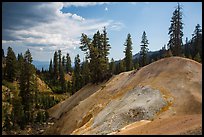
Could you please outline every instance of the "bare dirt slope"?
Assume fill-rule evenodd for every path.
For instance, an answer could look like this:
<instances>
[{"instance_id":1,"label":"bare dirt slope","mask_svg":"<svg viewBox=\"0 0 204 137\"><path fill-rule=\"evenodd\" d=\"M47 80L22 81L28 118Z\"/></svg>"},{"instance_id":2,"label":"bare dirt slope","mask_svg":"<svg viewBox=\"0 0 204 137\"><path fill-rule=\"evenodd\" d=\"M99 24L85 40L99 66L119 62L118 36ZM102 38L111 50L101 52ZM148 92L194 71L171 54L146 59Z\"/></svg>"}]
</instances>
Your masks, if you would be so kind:
<instances>
[{"instance_id":1,"label":"bare dirt slope","mask_svg":"<svg viewBox=\"0 0 204 137\"><path fill-rule=\"evenodd\" d=\"M38 90L41 92L50 92L51 94L52 91L48 85L42 80L37 76L37 82Z\"/></svg>"},{"instance_id":2,"label":"bare dirt slope","mask_svg":"<svg viewBox=\"0 0 204 137\"><path fill-rule=\"evenodd\" d=\"M122 73L113 77L105 83L97 85L87 85L70 98L50 109L49 112L50 116L57 120L53 127L49 128L44 134L184 134L191 130L197 129L202 127L202 122L201 118L202 114L202 65L192 60L178 57L171 57L157 61L146 66L137 71L137 70Z\"/></svg>"}]
</instances>

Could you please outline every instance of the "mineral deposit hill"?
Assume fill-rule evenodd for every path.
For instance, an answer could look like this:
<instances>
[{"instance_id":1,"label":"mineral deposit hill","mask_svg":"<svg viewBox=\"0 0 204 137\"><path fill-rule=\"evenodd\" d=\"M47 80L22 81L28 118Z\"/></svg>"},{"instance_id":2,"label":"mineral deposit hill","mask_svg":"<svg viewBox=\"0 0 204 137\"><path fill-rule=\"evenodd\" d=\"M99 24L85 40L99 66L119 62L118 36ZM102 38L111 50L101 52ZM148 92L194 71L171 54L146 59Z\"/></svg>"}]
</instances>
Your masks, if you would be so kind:
<instances>
[{"instance_id":1,"label":"mineral deposit hill","mask_svg":"<svg viewBox=\"0 0 204 137\"><path fill-rule=\"evenodd\" d=\"M191 134L191 132L201 132L202 124L202 64L201 64L189 59L178 57L168 57L170 58L165 58L152 63L140 69L122 73L114 76L106 82L98 84L88 84L77 92L71 97L49 109L49 116L56 122L53 126L46 130L45 134L123 134Z\"/></svg>"}]
</instances>

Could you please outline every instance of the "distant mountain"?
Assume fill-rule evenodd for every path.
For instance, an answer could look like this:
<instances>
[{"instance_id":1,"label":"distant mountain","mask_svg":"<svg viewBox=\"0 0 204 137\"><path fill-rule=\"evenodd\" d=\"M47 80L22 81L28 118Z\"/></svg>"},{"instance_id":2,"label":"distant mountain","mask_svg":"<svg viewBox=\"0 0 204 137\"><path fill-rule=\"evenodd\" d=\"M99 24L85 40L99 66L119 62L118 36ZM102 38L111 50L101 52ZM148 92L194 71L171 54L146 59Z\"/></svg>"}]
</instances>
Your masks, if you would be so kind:
<instances>
[{"instance_id":1,"label":"distant mountain","mask_svg":"<svg viewBox=\"0 0 204 137\"><path fill-rule=\"evenodd\" d=\"M45 70L49 70L49 68L50 62L48 61L39 61L33 60L32 64L36 66L35 67L39 70L42 70L42 68ZM72 61L71 66L72 64L72 68L74 68L74 64Z\"/></svg>"},{"instance_id":2,"label":"distant mountain","mask_svg":"<svg viewBox=\"0 0 204 137\"><path fill-rule=\"evenodd\" d=\"M33 60L32 64L36 66L35 67L39 70L42 70L43 67L44 70L48 70L49 68L49 61L39 61Z\"/></svg>"},{"instance_id":3,"label":"distant mountain","mask_svg":"<svg viewBox=\"0 0 204 137\"><path fill-rule=\"evenodd\" d=\"M157 56L159 54L159 50L155 51L149 51L147 54L148 58L153 56ZM133 60L137 59L135 58L139 59L140 55L140 52L139 52L134 55L133 56ZM116 60L115 63L118 64L119 62L119 60Z\"/></svg>"},{"instance_id":4,"label":"distant mountain","mask_svg":"<svg viewBox=\"0 0 204 137\"><path fill-rule=\"evenodd\" d=\"M149 51L147 54L148 57L153 56L151 55L159 54L159 50L155 51ZM134 56L133 54L133 59L137 59L135 58L139 59L140 55L139 51L138 54L137 52Z\"/></svg>"}]
</instances>

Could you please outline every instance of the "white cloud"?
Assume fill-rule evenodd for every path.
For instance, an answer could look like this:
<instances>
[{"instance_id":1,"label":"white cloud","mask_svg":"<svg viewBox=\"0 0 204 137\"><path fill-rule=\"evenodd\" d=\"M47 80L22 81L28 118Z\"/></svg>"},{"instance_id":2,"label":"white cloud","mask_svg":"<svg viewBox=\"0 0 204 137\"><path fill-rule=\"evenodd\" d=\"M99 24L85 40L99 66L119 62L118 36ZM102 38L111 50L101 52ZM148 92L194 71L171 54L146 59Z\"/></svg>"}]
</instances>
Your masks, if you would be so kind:
<instances>
[{"instance_id":1,"label":"white cloud","mask_svg":"<svg viewBox=\"0 0 204 137\"><path fill-rule=\"evenodd\" d=\"M131 4L135 5L139 2L128 2Z\"/></svg>"},{"instance_id":2,"label":"white cloud","mask_svg":"<svg viewBox=\"0 0 204 137\"><path fill-rule=\"evenodd\" d=\"M111 2L65 2L63 3L64 7L74 6L77 7L84 7L98 5L108 4Z\"/></svg>"},{"instance_id":3,"label":"white cloud","mask_svg":"<svg viewBox=\"0 0 204 137\"><path fill-rule=\"evenodd\" d=\"M72 18L80 21L84 21L85 19L82 17L75 14L74 15L73 13Z\"/></svg>"},{"instance_id":4,"label":"white cloud","mask_svg":"<svg viewBox=\"0 0 204 137\"><path fill-rule=\"evenodd\" d=\"M110 24L108 28L111 30L119 31L126 26L122 23L120 22L112 22L111 25Z\"/></svg>"},{"instance_id":5,"label":"white cloud","mask_svg":"<svg viewBox=\"0 0 204 137\"><path fill-rule=\"evenodd\" d=\"M41 50L39 51L43 51L44 48L42 47L38 48Z\"/></svg>"},{"instance_id":6,"label":"white cloud","mask_svg":"<svg viewBox=\"0 0 204 137\"><path fill-rule=\"evenodd\" d=\"M108 8L106 6L105 11L108 11Z\"/></svg>"},{"instance_id":7,"label":"white cloud","mask_svg":"<svg viewBox=\"0 0 204 137\"><path fill-rule=\"evenodd\" d=\"M77 6L86 6L100 4L98 3L80 3L43 3L42 5L38 5L34 8L36 16L43 13L45 17L50 17L53 19L48 22L39 22L35 24L31 24L31 26L26 26L20 29L10 29L9 34L18 40L2 40L2 44L9 43L21 42L20 46L30 48L36 57L33 57L39 60L49 60L50 56L47 57L47 59L42 59L37 55L42 53L40 52L52 52L59 49L63 50L63 54L71 49L76 49L80 44L80 37L83 32L88 35L92 35L98 30L102 30L104 26L113 30L118 30L122 27L121 23L110 20L90 19L86 19L79 15L70 13L63 13L59 10L64 6L68 6L72 5Z\"/></svg>"}]
</instances>

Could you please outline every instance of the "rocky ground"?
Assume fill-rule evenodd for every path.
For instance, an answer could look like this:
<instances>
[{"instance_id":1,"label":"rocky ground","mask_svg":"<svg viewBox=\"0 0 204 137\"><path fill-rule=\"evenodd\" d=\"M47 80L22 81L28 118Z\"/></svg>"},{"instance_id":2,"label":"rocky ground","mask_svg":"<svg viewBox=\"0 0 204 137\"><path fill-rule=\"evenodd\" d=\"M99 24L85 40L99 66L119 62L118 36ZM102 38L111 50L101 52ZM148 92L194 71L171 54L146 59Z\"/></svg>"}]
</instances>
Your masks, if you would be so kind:
<instances>
[{"instance_id":1,"label":"rocky ground","mask_svg":"<svg viewBox=\"0 0 204 137\"><path fill-rule=\"evenodd\" d=\"M197 128L192 130L185 131L187 132L180 133L180 135L202 135L202 127Z\"/></svg>"},{"instance_id":2,"label":"rocky ground","mask_svg":"<svg viewBox=\"0 0 204 137\"><path fill-rule=\"evenodd\" d=\"M165 58L152 63L140 69L122 73L113 77L107 82L96 85L89 85L80 90L73 96L61 103L49 109L49 115L57 121L52 127L46 130L45 134L60 134L64 135L71 134L200 134L202 126L202 64L189 59L178 57L171 57L169 58Z\"/></svg>"},{"instance_id":3,"label":"rocky ground","mask_svg":"<svg viewBox=\"0 0 204 137\"><path fill-rule=\"evenodd\" d=\"M108 134L112 132L116 131L127 125L132 123L136 121L145 120L152 120L156 114L158 112L164 107L168 104L167 103L166 100L164 100L161 94L158 90L151 89L151 87L146 86L144 87L138 87L129 92L121 98L119 99L112 100L95 118L92 126L90 127L95 130L85 133L87 134ZM80 131L81 135L84 132Z\"/></svg>"}]
</instances>

